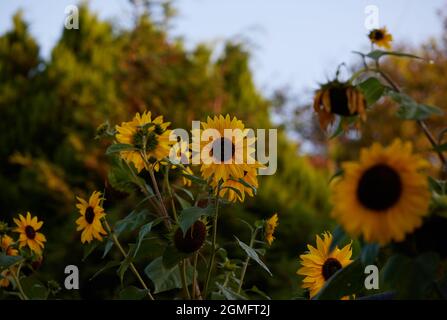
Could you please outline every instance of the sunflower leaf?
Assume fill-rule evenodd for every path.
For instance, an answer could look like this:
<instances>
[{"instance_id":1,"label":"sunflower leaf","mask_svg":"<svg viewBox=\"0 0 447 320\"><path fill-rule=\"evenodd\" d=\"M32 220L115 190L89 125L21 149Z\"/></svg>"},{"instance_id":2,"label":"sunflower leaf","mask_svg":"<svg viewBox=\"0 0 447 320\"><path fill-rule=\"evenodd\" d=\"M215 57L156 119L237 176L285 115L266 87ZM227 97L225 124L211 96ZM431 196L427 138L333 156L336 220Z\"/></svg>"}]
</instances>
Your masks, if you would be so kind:
<instances>
[{"instance_id":1,"label":"sunflower leaf","mask_svg":"<svg viewBox=\"0 0 447 320\"><path fill-rule=\"evenodd\" d=\"M9 256L5 254L0 254L0 271L8 268L24 259L23 257L19 256Z\"/></svg>"},{"instance_id":2,"label":"sunflower leaf","mask_svg":"<svg viewBox=\"0 0 447 320\"><path fill-rule=\"evenodd\" d=\"M399 52L389 51L378 50L374 50L365 55L366 56L376 61L378 61L381 57L389 55L394 56L411 58L416 59L424 60L424 58L411 54Z\"/></svg>"},{"instance_id":3,"label":"sunflower leaf","mask_svg":"<svg viewBox=\"0 0 447 320\"><path fill-rule=\"evenodd\" d=\"M23 278L20 282L25 293L28 298L34 300L45 300L47 299L49 294L49 290L34 276L30 276L30 277Z\"/></svg>"},{"instance_id":4,"label":"sunflower leaf","mask_svg":"<svg viewBox=\"0 0 447 320\"><path fill-rule=\"evenodd\" d=\"M182 231L184 236L185 236L188 229L198 220L203 216L209 216L214 214L214 207L212 206L205 207L207 208L193 207L187 208L182 210L180 215L179 218L179 225Z\"/></svg>"},{"instance_id":5,"label":"sunflower leaf","mask_svg":"<svg viewBox=\"0 0 447 320\"><path fill-rule=\"evenodd\" d=\"M378 79L374 77L370 77L364 81L359 84L358 85L358 86L363 93L365 97L368 106L372 105L373 104L380 99L385 91L385 87Z\"/></svg>"},{"instance_id":6,"label":"sunflower leaf","mask_svg":"<svg viewBox=\"0 0 447 320\"><path fill-rule=\"evenodd\" d=\"M252 259L260 265L264 270L268 272L270 276L273 276L269 269L268 268L260 258L258 254L255 249L252 248L243 242L241 241L235 236L235 238L237 241L240 247L244 250L248 257Z\"/></svg>"},{"instance_id":7,"label":"sunflower leaf","mask_svg":"<svg viewBox=\"0 0 447 320\"><path fill-rule=\"evenodd\" d=\"M180 272L178 265L177 265L172 268L166 268L163 264L163 257L159 257L154 260L146 267L144 271L147 276L153 283L155 288L154 292L155 294L175 289L181 288L182 284ZM186 274L187 276L187 283L189 286L192 282L192 276L193 270L192 266L188 266Z\"/></svg>"},{"instance_id":8,"label":"sunflower leaf","mask_svg":"<svg viewBox=\"0 0 447 320\"><path fill-rule=\"evenodd\" d=\"M89 281L91 281L97 277L99 275L105 271L112 268L117 266L121 264L121 261L113 261L113 260L108 262L90 278L89 277Z\"/></svg>"},{"instance_id":9,"label":"sunflower leaf","mask_svg":"<svg viewBox=\"0 0 447 320\"><path fill-rule=\"evenodd\" d=\"M442 115L443 111L437 107L418 103L409 96L403 93L393 92L395 91L390 91L388 94L394 101L400 105L400 107L396 114L399 118L406 120L424 120L434 115Z\"/></svg>"},{"instance_id":10,"label":"sunflower leaf","mask_svg":"<svg viewBox=\"0 0 447 320\"><path fill-rule=\"evenodd\" d=\"M182 208L182 209L186 209L191 207L191 204L176 193L174 193L174 196L177 200Z\"/></svg>"},{"instance_id":11,"label":"sunflower leaf","mask_svg":"<svg viewBox=\"0 0 447 320\"><path fill-rule=\"evenodd\" d=\"M226 300L247 300L247 298L242 295L237 293L229 288L225 287L219 283L217 281L216 284L219 289L222 293Z\"/></svg>"},{"instance_id":12,"label":"sunflower leaf","mask_svg":"<svg viewBox=\"0 0 447 320\"><path fill-rule=\"evenodd\" d=\"M164 219L160 217L144 225L140 228L139 232L135 249L133 255L133 257L136 257L142 242L146 235L150 233L153 227L160 223L160 222Z\"/></svg>"},{"instance_id":13,"label":"sunflower leaf","mask_svg":"<svg viewBox=\"0 0 447 320\"><path fill-rule=\"evenodd\" d=\"M130 286L121 290L119 294L119 299L122 300L141 300L148 294L148 290L138 288L134 286Z\"/></svg>"},{"instance_id":14,"label":"sunflower leaf","mask_svg":"<svg viewBox=\"0 0 447 320\"><path fill-rule=\"evenodd\" d=\"M364 288L364 267L360 259L355 259L352 263L336 272L325 284L319 292L314 298L316 300L337 300L343 297L358 293L360 291Z\"/></svg>"},{"instance_id":15,"label":"sunflower leaf","mask_svg":"<svg viewBox=\"0 0 447 320\"><path fill-rule=\"evenodd\" d=\"M107 148L107 149L105 154L108 155L125 151L133 151L137 150L133 145L127 144L122 144L116 143L111 145Z\"/></svg>"}]
</instances>

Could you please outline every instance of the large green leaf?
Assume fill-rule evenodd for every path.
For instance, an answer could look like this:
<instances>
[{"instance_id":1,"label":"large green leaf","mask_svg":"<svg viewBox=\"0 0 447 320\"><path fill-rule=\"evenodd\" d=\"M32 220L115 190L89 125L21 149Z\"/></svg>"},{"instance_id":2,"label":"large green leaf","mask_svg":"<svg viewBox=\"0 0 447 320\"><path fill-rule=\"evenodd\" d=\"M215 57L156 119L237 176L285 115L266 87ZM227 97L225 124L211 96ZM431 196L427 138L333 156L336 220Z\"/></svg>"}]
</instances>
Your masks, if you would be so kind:
<instances>
[{"instance_id":1,"label":"large green leaf","mask_svg":"<svg viewBox=\"0 0 447 320\"><path fill-rule=\"evenodd\" d=\"M382 57L385 56L394 56L411 58L415 59L419 59L423 60L424 59L415 55L406 53L389 51L378 50L374 50L365 55L372 59L377 61L378 60Z\"/></svg>"},{"instance_id":2,"label":"large green leaf","mask_svg":"<svg viewBox=\"0 0 447 320\"><path fill-rule=\"evenodd\" d=\"M443 111L437 107L427 105L418 103L409 96L403 93L393 92L389 92L388 95L396 102L401 106L396 113L399 118L407 120L423 120L428 118L434 115L442 115Z\"/></svg>"},{"instance_id":3,"label":"large green leaf","mask_svg":"<svg viewBox=\"0 0 447 320\"><path fill-rule=\"evenodd\" d=\"M364 81L359 84L358 85L358 86L363 93L365 97L368 106L372 105L373 104L382 97L383 94L385 90L385 86L376 78L374 77L370 77Z\"/></svg>"},{"instance_id":4,"label":"large green leaf","mask_svg":"<svg viewBox=\"0 0 447 320\"><path fill-rule=\"evenodd\" d=\"M162 257L164 266L169 269L174 267L176 265L182 260L191 255L189 254L180 252L173 246L167 246L164 252Z\"/></svg>"},{"instance_id":5,"label":"large green leaf","mask_svg":"<svg viewBox=\"0 0 447 320\"><path fill-rule=\"evenodd\" d=\"M266 271L272 276L272 274L268 268L260 258L257 252L252 248L241 241L236 237L235 237L240 247L244 250L248 257L249 257L255 261Z\"/></svg>"},{"instance_id":6,"label":"large green leaf","mask_svg":"<svg viewBox=\"0 0 447 320\"><path fill-rule=\"evenodd\" d=\"M158 257L149 264L145 269L145 273L155 286L154 294L175 289L181 288L182 286L180 271L177 265L171 268L166 268L163 264L162 257ZM192 278L193 268L190 266L188 266L187 271L187 281L188 285L192 283Z\"/></svg>"},{"instance_id":7,"label":"large green leaf","mask_svg":"<svg viewBox=\"0 0 447 320\"><path fill-rule=\"evenodd\" d=\"M323 287L319 292L313 299L320 300L338 300L344 296L348 296L357 293L363 289L364 285L364 267L360 259L356 259L350 264L336 273L327 281Z\"/></svg>"},{"instance_id":8,"label":"large green leaf","mask_svg":"<svg viewBox=\"0 0 447 320\"><path fill-rule=\"evenodd\" d=\"M6 269L19 262L24 259L20 256L9 256L4 254L0 254L0 270L2 270Z\"/></svg>"},{"instance_id":9,"label":"large green leaf","mask_svg":"<svg viewBox=\"0 0 447 320\"><path fill-rule=\"evenodd\" d=\"M140 229L137 240L136 245L133 256L136 257L142 242L147 235L151 232L153 227L160 223L160 222L164 219L160 217L142 226Z\"/></svg>"},{"instance_id":10,"label":"large green leaf","mask_svg":"<svg viewBox=\"0 0 447 320\"><path fill-rule=\"evenodd\" d=\"M190 207L182 210L180 215L179 218L179 225L184 235L185 235L188 229L198 220L203 216L209 216L213 214L214 214L214 208L215 207L209 206L205 208L195 207Z\"/></svg>"},{"instance_id":11,"label":"large green leaf","mask_svg":"<svg viewBox=\"0 0 447 320\"><path fill-rule=\"evenodd\" d=\"M34 300L45 300L47 299L49 294L49 290L34 276L29 276L31 277L21 278L20 282L25 293L28 298Z\"/></svg>"}]
</instances>

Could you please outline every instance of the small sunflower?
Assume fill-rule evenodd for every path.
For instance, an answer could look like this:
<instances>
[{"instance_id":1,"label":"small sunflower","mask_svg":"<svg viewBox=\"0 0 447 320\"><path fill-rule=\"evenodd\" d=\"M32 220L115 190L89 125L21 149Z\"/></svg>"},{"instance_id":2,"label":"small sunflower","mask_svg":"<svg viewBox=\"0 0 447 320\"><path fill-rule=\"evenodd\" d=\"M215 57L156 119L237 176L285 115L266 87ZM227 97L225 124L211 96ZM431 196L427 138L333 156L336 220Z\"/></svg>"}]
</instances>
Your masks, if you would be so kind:
<instances>
[{"instance_id":1,"label":"small sunflower","mask_svg":"<svg viewBox=\"0 0 447 320\"><path fill-rule=\"evenodd\" d=\"M368 36L371 42L372 43L380 47L382 47L386 49L391 49L391 43L393 39L392 35L387 31L386 27L383 28L371 30Z\"/></svg>"},{"instance_id":2,"label":"small sunflower","mask_svg":"<svg viewBox=\"0 0 447 320\"><path fill-rule=\"evenodd\" d=\"M337 247L332 251L330 251L330 247L332 240L332 235L328 232L322 234L323 240L318 234L316 237L316 248L310 245L307 245L309 252L300 256L302 267L297 272L297 274L305 276L303 281L302 288L308 289L310 294L310 298L313 298L330 278L339 270L347 266L352 262L351 258L352 254L351 243L340 249Z\"/></svg>"},{"instance_id":3,"label":"small sunflower","mask_svg":"<svg viewBox=\"0 0 447 320\"><path fill-rule=\"evenodd\" d=\"M225 196L228 201L233 202L239 201L242 202L245 200L245 192L251 197L255 196L252 188L238 181L241 179L254 188L258 188L257 169L261 166L257 165L249 165L244 172L244 176L238 179L229 179L224 182L221 186L220 197L224 198ZM215 182L212 186L216 187Z\"/></svg>"},{"instance_id":4,"label":"small sunflower","mask_svg":"<svg viewBox=\"0 0 447 320\"><path fill-rule=\"evenodd\" d=\"M266 219L265 226L265 239L270 246L275 238L273 235L276 228L279 225L278 220L278 216L276 212L274 215L267 220Z\"/></svg>"},{"instance_id":5,"label":"small sunflower","mask_svg":"<svg viewBox=\"0 0 447 320\"><path fill-rule=\"evenodd\" d=\"M89 243L95 238L102 242L102 235L107 235L107 233L104 229L102 225L101 220L105 216L105 212L100 203L101 201L101 193L98 191L94 191L90 197L88 202L82 198L78 197L77 198L79 202L76 206L78 209L81 216L76 221L77 226L77 231L82 231L81 238L82 243L88 242Z\"/></svg>"},{"instance_id":6,"label":"small sunflower","mask_svg":"<svg viewBox=\"0 0 447 320\"><path fill-rule=\"evenodd\" d=\"M1 251L5 254L9 256L17 256L18 254L18 250L13 247L14 241L10 236L6 235L0 235L0 245ZM12 271L8 269L1 271L0 286L1 287L8 287L10 283L11 272Z\"/></svg>"},{"instance_id":7,"label":"small sunflower","mask_svg":"<svg viewBox=\"0 0 447 320\"><path fill-rule=\"evenodd\" d=\"M341 82L337 80L335 80L323 85L316 93L314 99L313 107L319 118L320 127L326 131L328 126L333 124L336 115L344 117L347 117L359 115L362 120L366 121L366 101L362 93L354 86L347 82Z\"/></svg>"},{"instance_id":8,"label":"small sunflower","mask_svg":"<svg viewBox=\"0 0 447 320\"><path fill-rule=\"evenodd\" d=\"M123 122L120 126L116 126L117 133L116 138L118 143L133 145L137 150L127 151L120 152L121 157L127 162L132 162L139 173L145 166L144 160L142 157L141 152L146 151L147 158L154 164L154 167L157 171L159 167L158 162L169 155L171 143L169 139L170 134L170 130L166 130L170 124L169 122L163 122L163 117L159 116L152 120L151 117L151 112L145 112L142 114L136 114L132 121L128 122Z\"/></svg>"},{"instance_id":9,"label":"small sunflower","mask_svg":"<svg viewBox=\"0 0 447 320\"><path fill-rule=\"evenodd\" d=\"M255 149L254 146L255 138L248 137L248 132L243 123L234 116L232 120L228 114L225 118L221 115L213 118L208 117L207 122L202 122L202 130L213 129L218 133L219 137L212 137L207 141L201 141L200 150L193 154L193 163L198 163L194 160L197 156L201 161L201 172L204 179L212 179L215 186L231 178L237 180L243 177L250 164L255 163L254 156ZM232 132L230 139L224 135L226 128Z\"/></svg>"},{"instance_id":10,"label":"small sunflower","mask_svg":"<svg viewBox=\"0 0 447 320\"><path fill-rule=\"evenodd\" d=\"M344 176L333 184L332 199L334 206L332 214L343 226L347 232L353 235L362 235L366 241L385 244L393 240L398 242L403 240L406 234L411 232L422 224L422 218L427 215L430 198L427 179L419 170L427 167L428 163L420 157L412 154L412 143L403 143L399 140L395 140L391 145L385 148L375 142L370 149L362 149L359 162L347 162L342 165Z\"/></svg>"},{"instance_id":11,"label":"small sunflower","mask_svg":"<svg viewBox=\"0 0 447 320\"><path fill-rule=\"evenodd\" d=\"M13 220L17 226L13 231L20 234L19 239L19 248L27 246L35 253L40 256L44 247L44 242L46 242L45 236L41 233L37 231L42 227L43 223L42 221L38 221L38 217L32 217L30 213L31 212L27 212L26 219L23 215L19 214L19 219L15 218Z\"/></svg>"}]
</instances>

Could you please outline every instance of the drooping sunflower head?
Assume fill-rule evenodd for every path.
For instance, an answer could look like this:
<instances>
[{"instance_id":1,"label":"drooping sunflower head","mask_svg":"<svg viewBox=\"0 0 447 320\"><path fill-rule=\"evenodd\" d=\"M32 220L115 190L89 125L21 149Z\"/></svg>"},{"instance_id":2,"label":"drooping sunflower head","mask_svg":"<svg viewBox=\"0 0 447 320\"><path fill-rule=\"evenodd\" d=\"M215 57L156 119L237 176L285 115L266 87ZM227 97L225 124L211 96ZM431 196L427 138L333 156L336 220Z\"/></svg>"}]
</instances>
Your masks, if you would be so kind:
<instances>
[{"instance_id":1,"label":"drooping sunflower head","mask_svg":"<svg viewBox=\"0 0 447 320\"><path fill-rule=\"evenodd\" d=\"M326 130L328 126L333 124L336 115L344 117L359 116L362 120L366 120L366 101L363 94L354 86L348 82L341 82L336 79L326 84L322 85L320 89L316 91L314 99L313 107L319 118L320 125L322 129Z\"/></svg>"},{"instance_id":2,"label":"drooping sunflower head","mask_svg":"<svg viewBox=\"0 0 447 320\"><path fill-rule=\"evenodd\" d=\"M186 231L185 235L180 227L178 227L174 234L173 241L174 239L174 244L178 251L185 253L192 253L200 249L203 245L205 241L207 233L207 228L205 222L198 220Z\"/></svg>"},{"instance_id":3,"label":"drooping sunflower head","mask_svg":"<svg viewBox=\"0 0 447 320\"><path fill-rule=\"evenodd\" d=\"M81 236L81 242L83 243L87 242L90 243L94 238L102 242L103 237L102 236L107 234L102 225L101 219L106 216L103 208L101 205L101 193L98 191L94 191L90 197L88 201L85 200L79 197L76 199L80 202L75 206L79 209L80 217L76 221L77 226L77 231L82 231Z\"/></svg>"},{"instance_id":4,"label":"drooping sunflower head","mask_svg":"<svg viewBox=\"0 0 447 320\"><path fill-rule=\"evenodd\" d=\"M386 27L383 27L383 28L371 30L369 34L368 33L368 37L372 43L380 47L382 47L386 49L391 49L391 43L393 39L392 35L387 31Z\"/></svg>"},{"instance_id":5,"label":"drooping sunflower head","mask_svg":"<svg viewBox=\"0 0 447 320\"><path fill-rule=\"evenodd\" d=\"M369 149L362 149L359 162L348 162L343 164L344 176L333 185L332 200L334 207L332 214L343 226L345 230L355 236L362 235L366 241L385 244L393 240L398 242L403 240L406 234L411 232L422 224L422 218L427 215L430 198L430 194L426 176L419 171L429 164L419 156L412 154L412 148L411 143L402 143L399 139L386 148L376 143Z\"/></svg>"},{"instance_id":6,"label":"drooping sunflower head","mask_svg":"<svg viewBox=\"0 0 447 320\"><path fill-rule=\"evenodd\" d=\"M265 239L270 246L275 238L273 235L277 226L279 225L278 220L278 216L276 212L273 216L266 220L264 230L265 228Z\"/></svg>"},{"instance_id":7,"label":"drooping sunflower head","mask_svg":"<svg viewBox=\"0 0 447 320\"><path fill-rule=\"evenodd\" d=\"M46 242L46 239L44 235L38 231L42 227L43 223L42 221L38 221L38 217L32 217L30 212L27 212L26 217L20 214L19 215L19 219L15 218L14 217L14 221L17 226L14 230L14 232L20 233L19 238L19 248L27 246L36 254L40 256L44 247L44 242Z\"/></svg>"},{"instance_id":8,"label":"drooping sunflower head","mask_svg":"<svg viewBox=\"0 0 447 320\"><path fill-rule=\"evenodd\" d=\"M123 151L119 154L125 161L133 163L139 173L145 166L145 163L142 154L151 162L156 164L165 157L169 156L169 152L171 143L169 140L170 130L167 129L170 124L169 122L163 122L163 118L161 115L152 120L150 112L145 112L142 114L136 114L132 121L128 122L124 122L120 125L116 127L117 132L116 137L117 143L128 144L134 146L136 150L128 151Z\"/></svg>"},{"instance_id":9,"label":"drooping sunflower head","mask_svg":"<svg viewBox=\"0 0 447 320\"><path fill-rule=\"evenodd\" d=\"M338 271L351 263L352 249L350 243L341 249L335 247L331 252L330 250L332 235L328 232L322 234L322 239L318 234L316 237L316 248L307 244L308 252L300 256L302 267L297 272L298 275L305 276L302 287L309 290L310 298L313 298L330 278Z\"/></svg>"},{"instance_id":10,"label":"drooping sunflower head","mask_svg":"<svg viewBox=\"0 0 447 320\"><path fill-rule=\"evenodd\" d=\"M254 156L255 150L254 144L255 138L249 136L249 130L245 128L244 124L234 116L232 120L228 114L224 117L221 115L213 118L208 117L206 122L202 122L202 127L203 131L202 136L207 137L200 144L200 151L194 150L194 142L193 145L193 164L198 162L195 158L199 157L201 164L201 170L202 176L206 179L212 179L215 185L226 181L231 178L237 180L243 177L250 164L256 164Z\"/></svg>"}]
</instances>

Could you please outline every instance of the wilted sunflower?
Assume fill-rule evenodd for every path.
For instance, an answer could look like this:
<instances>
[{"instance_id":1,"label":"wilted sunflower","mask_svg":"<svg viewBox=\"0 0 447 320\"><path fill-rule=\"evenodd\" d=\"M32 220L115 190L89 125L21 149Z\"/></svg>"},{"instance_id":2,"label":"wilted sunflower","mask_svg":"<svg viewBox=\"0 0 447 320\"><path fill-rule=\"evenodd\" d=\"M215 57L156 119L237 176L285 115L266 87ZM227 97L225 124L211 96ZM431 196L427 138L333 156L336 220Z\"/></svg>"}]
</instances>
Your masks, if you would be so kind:
<instances>
[{"instance_id":1,"label":"wilted sunflower","mask_svg":"<svg viewBox=\"0 0 447 320\"><path fill-rule=\"evenodd\" d=\"M387 31L386 27L383 28L371 30L368 36L371 42L376 45L380 47L382 47L386 49L391 49L391 43L393 39L392 35Z\"/></svg>"},{"instance_id":2,"label":"wilted sunflower","mask_svg":"<svg viewBox=\"0 0 447 320\"><path fill-rule=\"evenodd\" d=\"M118 143L133 145L138 150L126 151L122 151L120 154L123 159L127 162L132 162L139 173L145 166L144 161L141 155L141 152L146 151L147 158L153 163L156 170L158 170L158 162L169 155L171 142L169 141L170 131L166 128L171 124L168 122L164 123L162 115L152 120L151 117L151 112L145 112L141 115L137 113L131 122L123 122L120 126L116 126L117 133L116 136Z\"/></svg>"},{"instance_id":3,"label":"wilted sunflower","mask_svg":"<svg viewBox=\"0 0 447 320\"><path fill-rule=\"evenodd\" d=\"M82 230L81 239L81 243L90 242L95 238L102 241L102 236L107 234L102 225L101 220L105 215L104 209L102 207L100 203L101 199L101 193L98 191L94 191L90 197L88 202L82 198L78 197L77 198L79 202L76 206L79 210L81 216L76 220L77 228L77 232Z\"/></svg>"},{"instance_id":4,"label":"wilted sunflower","mask_svg":"<svg viewBox=\"0 0 447 320\"><path fill-rule=\"evenodd\" d=\"M315 94L313 106L315 111L318 115L320 125L323 130L327 130L328 126L333 124L336 115L347 117L359 115L362 120L366 121L366 101L362 93L354 86L347 82L341 82L337 80L332 81L323 85Z\"/></svg>"},{"instance_id":5,"label":"wilted sunflower","mask_svg":"<svg viewBox=\"0 0 447 320\"><path fill-rule=\"evenodd\" d=\"M214 129L219 136L217 137L210 137L208 141L201 141L200 152L193 150L193 163L197 162L197 156L201 161L201 172L204 179L212 178L214 184L216 185L231 178L236 179L242 178L250 163L255 164L254 155L255 150L254 146L255 138L247 136L248 132L243 123L234 116L232 120L228 114L225 118L221 115L213 118L208 117L206 122L201 123L203 130ZM231 137L225 136L225 129L229 129L233 133Z\"/></svg>"},{"instance_id":6,"label":"wilted sunflower","mask_svg":"<svg viewBox=\"0 0 447 320\"><path fill-rule=\"evenodd\" d=\"M273 235L277 226L279 225L278 220L278 216L276 212L274 215L267 220L266 219L265 226L265 239L270 246L275 238Z\"/></svg>"},{"instance_id":7,"label":"wilted sunflower","mask_svg":"<svg viewBox=\"0 0 447 320\"><path fill-rule=\"evenodd\" d=\"M317 248L310 245L307 245L309 252L300 256L302 267L297 272L297 274L305 276L303 281L302 288L308 289L310 294L310 298L313 298L330 278L339 270L347 266L352 262L351 258L352 254L351 243L340 249L336 246L331 252L330 250L332 235L328 232L321 234L323 235L323 239L317 234L316 239Z\"/></svg>"},{"instance_id":8,"label":"wilted sunflower","mask_svg":"<svg viewBox=\"0 0 447 320\"><path fill-rule=\"evenodd\" d=\"M0 245L1 251L5 254L9 256L17 256L18 254L18 250L12 247L12 246L14 242L12 238L7 235L0 235ZM0 287L8 287L10 283L11 270L7 269L1 272L0 285Z\"/></svg>"},{"instance_id":9,"label":"wilted sunflower","mask_svg":"<svg viewBox=\"0 0 447 320\"><path fill-rule=\"evenodd\" d=\"M246 192L250 197L254 196L253 188L258 189L257 169L262 166L255 164L253 165L249 165L245 171L244 169L244 176L238 179L229 179L224 182L221 186L220 197L224 198L225 196L228 201L233 202L239 201L242 202L245 200L245 194ZM241 179L248 184L239 183L239 179ZM216 187L217 185L213 182L212 186ZM251 186L254 188L249 187Z\"/></svg>"},{"instance_id":10,"label":"wilted sunflower","mask_svg":"<svg viewBox=\"0 0 447 320\"><path fill-rule=\"evenodd\" d=\"M41 255L44 244L46 240L45 236L41 233L37 232L43 225L42 221L39 222L37 217L32 217L30 213L31 212L27 212L26 219L23 215L19 214L19 219L14 218L13 220L17 226L13 231L20 234L19 239L19 248L27 246L34 252L38 255Z\"/></svg>"},{"instance_id":11,"label":"wilted sunflower","mask_svg":"<svg viewBox=\"0 0 447 320\"><path fill-rule=\"evenodd\" d=\"M395 140L391 145L385 148L376 143L370 148L361 150L359 162L347 162L342 165L344 176L333 184L332 200L334 207L332 214L343 226L346 231L353 235L362 235L366 241L385 244L392 240L399 242L403 240L405 235L421 225L423 216L427 215L430 198L426 176L418 171L427 166L427 162L417 155L413 155L411 143L403 143L399 140Z\"/></svg>"}]
</instances>

